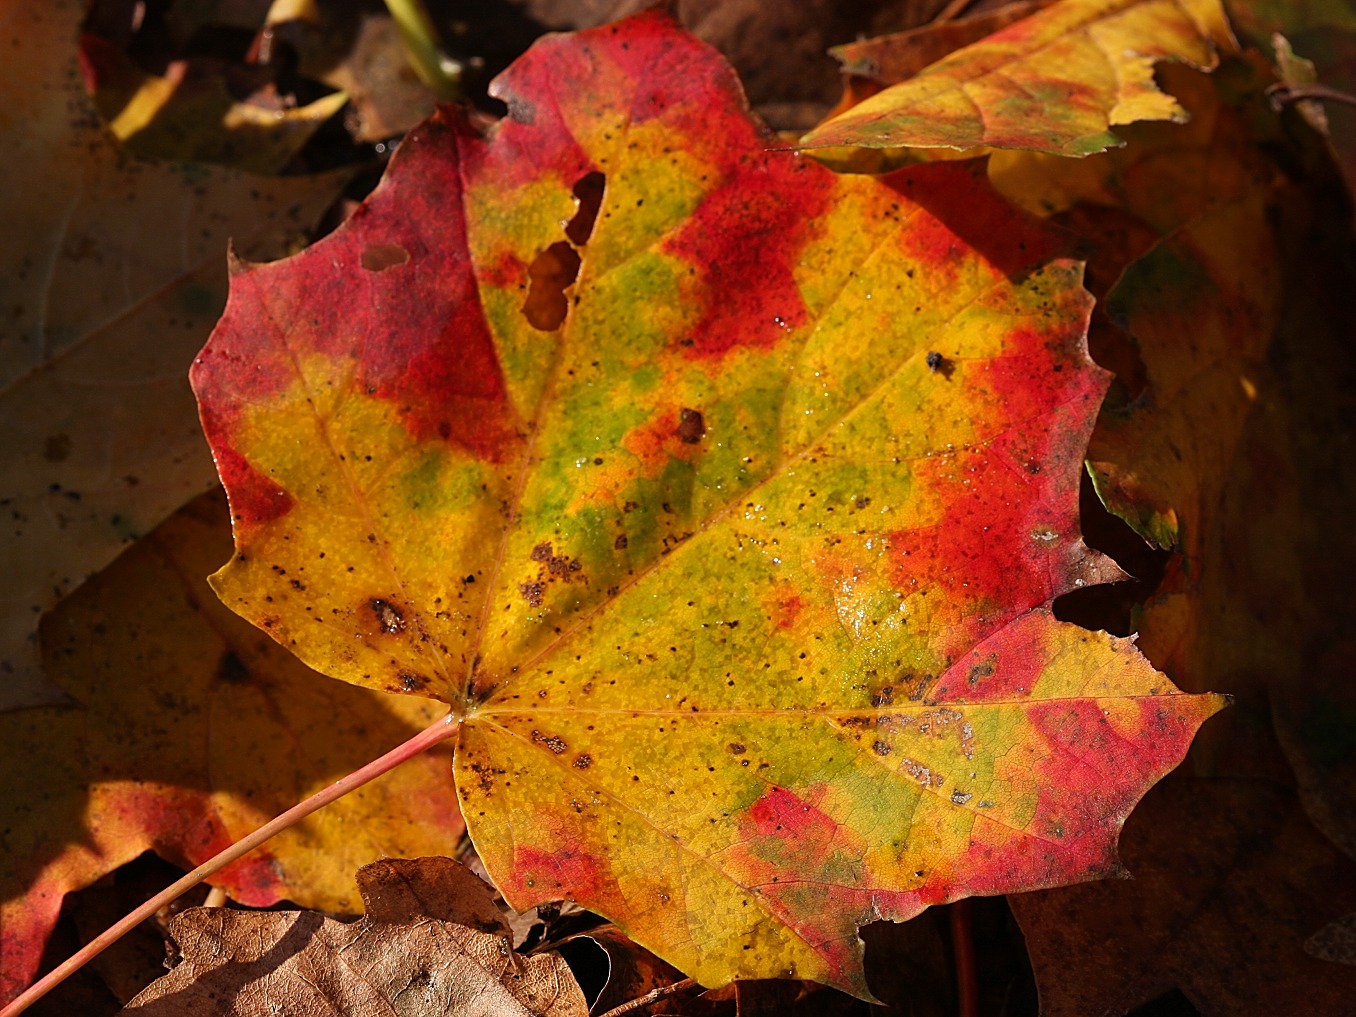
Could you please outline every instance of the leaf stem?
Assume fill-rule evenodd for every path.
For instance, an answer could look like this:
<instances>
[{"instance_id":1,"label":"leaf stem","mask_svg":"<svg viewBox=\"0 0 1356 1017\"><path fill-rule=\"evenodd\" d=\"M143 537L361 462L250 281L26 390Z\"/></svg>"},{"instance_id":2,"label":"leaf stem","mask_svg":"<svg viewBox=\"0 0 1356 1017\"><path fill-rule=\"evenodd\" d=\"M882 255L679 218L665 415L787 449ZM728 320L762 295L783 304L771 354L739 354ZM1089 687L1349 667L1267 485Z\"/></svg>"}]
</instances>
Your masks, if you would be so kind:
<instances>
[{"instance_id":1,"label":"leaf stem","mask_svg":"<svg viewBox=\"0 0 1356 1017\"><path fill-rule=\"evenodd\" d=\"M421 79L442 101L454 101L461 98L461 64L444 54L436 41L438 37L435 27L422 0L385 0L386 5L405 43L412 64Z\"/></svg>"},{"instance_id":2,"label":"leaf stem","mask_svg":"<svg viewBox=\"0 0 1356 1017\"><path fill-rule=\"evenodd\" d=\"M1356 96L1321 84L1295 84L1277 83L1267 87L1266 94L1274 109L1278 110L1285 105L1307 100L1331 101L1346 105L1356 106Z\"/></svg>"},{"instance_id":3,"label":"leaf stem","mask_svg":"<svg viewBox=\"0 0 1356 1017\"><path fill-rule=\"evenodd\" d=\"M679 981L654 989L642 996L631 1000L607 1011L598 1017L621 1017L626 1014L630 1014L662 999L697 987L698 983L693 978L686 978Z\"/></svg>"},{"instance_id":4,"label":"leaf stem","mask_svg":"<svg viewBox=\"0 0 1356 1017\"><path fill-rule=\"evenodd\" d=\"M972 921L972 900L962 899L953 902L949 907L950 928L957 984L959 1017L979 1017L977 966L974 947Z\"/></svg>"},{"instance_id":5,"label":"leaf stem","mask_svg":"<svg viewBox=\"0 0 1356 1017\"><path fill-rule=\"evenodd\" d=\"M398 765L456 734L460 725L448 714L395 748L296 805L214 856L114 924L23 992L0 1011L0 1017L16 1017L133 928L209 877L277 834L339 798L394 769Z\"/></svg>"}]
</instances>

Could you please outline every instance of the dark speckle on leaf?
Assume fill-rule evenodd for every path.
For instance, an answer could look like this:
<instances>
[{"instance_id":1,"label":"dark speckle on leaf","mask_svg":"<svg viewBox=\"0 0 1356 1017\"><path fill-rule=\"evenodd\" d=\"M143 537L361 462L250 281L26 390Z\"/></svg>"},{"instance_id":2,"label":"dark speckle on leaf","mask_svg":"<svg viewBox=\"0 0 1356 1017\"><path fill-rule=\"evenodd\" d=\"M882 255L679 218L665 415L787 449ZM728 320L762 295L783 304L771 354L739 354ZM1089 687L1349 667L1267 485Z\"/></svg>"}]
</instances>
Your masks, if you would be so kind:
<instances>
[{"instance_id":1,"label":"dark speckle on leaf","mask_svg":"<svg viewBox=\"0 0 1356 1017\"><path fill-rule=\"evenodd\" d=\"M935 374L940 374L949 379L954 371L954 363L937 351L929 351L925 358L928 369Z\"/></svg>"},{"instance_id":2,"label":"dark speckle on leaf","mask_svg":"<svg viewBox=\"0 0 1356 1017\"><path fill-rule=\"evenodd\" d=\"M687 444L698 444L705 434L705 427L703 415L699 411L687 408L682 408L677 433L681 441Z\"/></svg>"},{"instance_id":3,"label":"dark speckle on leaf","mask_svg":"<svg viewBox=\"0 0 1356 1017\"><path fill-rule=\"evenodd\" d=\"M216 669L215 676L218 681L231 684L241 684L248 683L250 679L250 671L233 650L226 650L220 657Z\"/></svg>"}]
</instances>

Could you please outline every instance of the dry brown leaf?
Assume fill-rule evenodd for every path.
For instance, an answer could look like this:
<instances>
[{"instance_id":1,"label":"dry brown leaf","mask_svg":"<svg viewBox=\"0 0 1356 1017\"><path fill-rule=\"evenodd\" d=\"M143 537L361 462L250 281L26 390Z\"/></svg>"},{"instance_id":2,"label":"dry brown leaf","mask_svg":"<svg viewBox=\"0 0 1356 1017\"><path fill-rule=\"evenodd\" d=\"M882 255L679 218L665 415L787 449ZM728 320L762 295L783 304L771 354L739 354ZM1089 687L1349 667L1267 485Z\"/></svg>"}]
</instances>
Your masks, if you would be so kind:
<instances>
[{"instance_id":1,"label":"dry brown leaf","mask_svg":"<svg viewBox=\"0 0 1356 1017\"><path fill-rule=\"evenodd\" d=\"M563 958L551 953L525 957L512 952L507 927L486 884L449 858L388 859L360 868L356 879L368 913L359 922L345 923L311 912L251 912L204 908L187 911L173 920L170 927L184 957L179 966L138 995L122 1013L153 1017L206 1017L210 1015L316 1017L397 1013L404 1017L587 1017L585 999Z\"/></svg>"},{"instance_id":2,"label":"dry brown leaf","mask_svg":"<svg viewBox=\"0 0 1356 1017\"><path fill-rule=\"evenodd\" d=\"M0 711L62 698L41 675L35 638L38 618L83 579L111 561L123 547L213 482L211 459L202 440L185 372L225 301L227 241L248 258L277 257L293 237L314 222L342 188L345 175L268 180L235 171L128 159L97 119L76 63L76 35L85 5L78 0L0 6L0 136L6 143L5 187L0 192L0 217L7 238L0 259L0 438L6 453L0 471L0 571L7 579L0 601Z\"/></svg>"}]
</instances>

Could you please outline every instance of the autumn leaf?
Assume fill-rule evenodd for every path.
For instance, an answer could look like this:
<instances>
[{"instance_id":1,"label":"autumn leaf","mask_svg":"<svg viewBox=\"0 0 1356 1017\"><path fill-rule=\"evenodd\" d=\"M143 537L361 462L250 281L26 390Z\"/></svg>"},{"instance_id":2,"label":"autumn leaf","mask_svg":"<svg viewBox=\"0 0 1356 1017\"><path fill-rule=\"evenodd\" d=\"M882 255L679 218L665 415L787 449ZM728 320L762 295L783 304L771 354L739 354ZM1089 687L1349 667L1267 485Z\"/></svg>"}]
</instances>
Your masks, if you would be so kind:
<instances>
[{"instance_id":1,"label":"autumn leaf","mask_svg":"<svg viewBox=\"0 0 1356 1017\"><path fill-rule=\"evenodd\" d=\"M1086 156L1124 143L1109 128L1142 120L1181 120L1185 113L1173 97L1157 89L1153 76L1155 62L1172 59L1204 70L1216 66L1217 51L1234 49L1228 24L1218 0L1065 0L957 51L914 76L862 102L806 134L800 143L806 147L845 146L973 149L981 147L1026 149L1068 156Z\"/></svg>"},{"instance_id":2,"label":"autumn leaf","mask_svg":"<svg viewBox=\"0 0 1356 1017\"><path fill-rule=\"evenodd\" d=\"M1134 802L1180 759L1190 735L1222 700L1179 695L1126 641L1056 622L1045 606L1060 593L1119 574L1077 537L1077 496L1083 449L1106 382L1082 346L1090 300L1044 229L999 202L970 166L937 163L881 179L837 176L797 154L769 150L725 64L653 12L601 30L543 40L496 84L511 114L484 138L448 111L407 137L384 183L337 234L277 265L237 265L227 313L193 370L205 426L231 499L238 553L212 581L225 602L321 671L368 687L440 697L460 720L454 767L464 815L488 870L515 909L565 896L611 918L634 939L707 985L762 976L812 978L864 996L859 925L913 916L931 903L1116 873L1115 833Z\"/></svg>"},{"instance_id":3,"label":"autumn leaf","mask_svg":"<svg viewBox=\"0 0 1356 1017\"><path fill-rule=\"evenodd\" d=\"M322 678L222 606L202 578L229 548L227 513L218 494L193 502L131 548L59 606L43 623L44 653L49 673L77 704L0 714L0 783L16 792L0 799L0 1000L8 1000L32 978L66 893L83 887L149 849L188 868L432 721L434 704L379 695ZM266 850L228 867L211 880L239 902L261 906L283 899L336 912L353 912L358 902L352 891L352 870L384 854L417 854L451 850L462 830L443 752L414 761L272 840Z\"/></svg>"},{"instance_id":4,"label":"autumn leaf","mask_svg":"<svg viewBox=\"0 0 1356 1017\"><path fill-rule=\"evenodd\" d=\"M358 870L357 881L367 914L359 922L346 924L313 912L277 911L264 913L198 908L173 918L170 929L183 956L180 964L145 990L121 1012L154 1017L217 1015L237 1017L267 1017L282 1012L300 1015L398 1013L412 1017L484 1017L526 1013L543 1017L586 1017L589 1008L565 961L556 953L514 954L506 925L494 906L489 886L448 858L379 860Z\"/></svg>"},{"instance_id":5,"label":"autumn leaf","mask_svg":"<svg viewBox=\"0 0 1356 1017\"><path fill-rule=\"evenodd\" d=\"M1356 714L1347 679L1353 635L1335 619L1345 617L1344 573L1356 558L1350 535L1331 524L1356 489L1335 425L1352 417L1345 359L1346 330L1338 297L1351 283L1341 257L1313 259L1314 250L1339 252L1346 241L1333 238L1325 205L1305 206L1291 187L1276 185L1207 212L1165 239L1125 273L1109 300L1111 312L1136 340L1146 371L1146 392L1130 406L1106 409L1090 444L1089 466L1104 503L1150 541L1177 549L1174 564L1140 616L1141 645L1183 688L1221 688L1239 697L1240 707L1199 746L1200 763L1214 773L1258 775L1257 735L1275 726L1315 824L1346 850L1356 856L1350 776L1356 755L1350 720ZM1281 210L1305 226L1277 236ZM1185 322L1190 322L1190 342L1182 342Z\"/></svg>"},{"instance_id":6,"label":"autumn leaf","mask_svg":"<svg viewBox=\"0 0 1356 1017\"><path fill-rule=\"evenodd\" d=\"M1302 100L1296 103L1306 120L1315 125L1330 147L1349 192L1356 192L1356 110L1341 97L1356 94L1356 14L1350 4L1328 0L1310 0L1304 3L1292 3L1287 0L1231 0L1231 13L1245 42L1275 56L1284 84L1275 97L1277 105L1301 99L1292 86L1314 84L1326 91L1324 100ZM1308 68L1297 80L1293 72L1305 64Z\"/></svg>"},{"instance_id":7,"label":"autumn leaf","mask_svg":"<svg viewBox=\"0 0 1356 1017\"><path fill-rule=\"evenodd\" d=\"M1225 1017L1253 1017L1270 1013L1343 1014L1351 1013L1351 968L1312 957L1303 946L1312 933L1356 906L1356 873L1351 862L1313 829L1287 789L1266 781L1179 779L1176 775L1149 794L1127 824L1122 843L1124 861L1137 878L1014 896L1009 900L1024 932L1038 980L1042 1013L1051 1017L1098 1017L1123 1014L1177 987L1200 1012Z\"/></svg>"},{"instance_id":8,"label":"autumn leaf","mask_svg":"<svg viewBox=\"0 0 1356 1017\"><path fill-rule=\"evenodd\" d=\"M957 50L972 44L1013 23L1028 17L1050 4L1054 0L1018 0L997 8L970 15L956 20L930 23L906 30L832 47L830 54L839 61L841 71L848 79L863 79L878 86L849 105L875 94L883 87L904 81Z\"/></svg>"},{"instance_id":9,"label":"autumn leaf","mask_svg":"<svg viewBox=\"0 0 1356 1017\"><path fill-rule=\"evenodd\" d=\"M172 62L163 76L145 71L114 43L86 33L80 39L81 66L94 101L113 135L130 152L143 157L221 164L257 173L280 173L323 124L346 104L347 97L338 91L297 107L287 108L271 88L267 69L257 68L254 92L244 100L237 99L228 83L224 61L195 57Z\"/></svg>"},{"instance_id":10,"label":"autumn leaf","mask_svg":"<svg viewBox=\"0 0 1356 1017\"><path fill-rule=\"evenodd\" d=\"M0 44L7 55L0 76L0 134L7 142L7 173L0 206L8 240L0 257L0 302L6 308L0 330L0 438L7 450L0 473L0 493L6 525L0 536L0 571L8 578L0 605L0 710L53 701L61 695L41 676L35 635L40 615L137 537L210 484L211 474L183 373L225 301L223 251L231 237L242 255L273 258L287 251L289 240L313 223L342 187L344 175L271 180L229 171L127 159L97 120L76 62L76 35L86 5L76 0L50 3L7 3L0 10Z\"/></svg>"}]
</instances>

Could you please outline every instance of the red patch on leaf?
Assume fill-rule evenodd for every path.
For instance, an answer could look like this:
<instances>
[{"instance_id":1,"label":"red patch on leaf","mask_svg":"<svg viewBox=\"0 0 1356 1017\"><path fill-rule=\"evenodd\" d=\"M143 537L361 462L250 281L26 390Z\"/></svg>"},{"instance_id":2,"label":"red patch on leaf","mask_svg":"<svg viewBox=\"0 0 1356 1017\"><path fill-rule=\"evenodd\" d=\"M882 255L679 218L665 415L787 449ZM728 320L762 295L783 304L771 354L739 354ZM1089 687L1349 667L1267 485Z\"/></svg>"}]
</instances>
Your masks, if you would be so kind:
<instances>
[{"instance_id":1,"label":"red patch on leaf","mask_svg":"<svg viewBox=\"0 0 1356 1017\"><path fill-rule=\"evenodd\" d=\"M996 195L983 170L969 162L940 162L903 169L884 177L883 181L920 206L942 226L923 226L926 217L919 216L913 221L921 227L903 231L900 239L929 265L942 264L956 257L953 244L971 248L1008 277L1019 277L1060 255L1069 242L1056 231Z\"/></svg>"},{"instance_id":2,"label":"red patch on leaf","mask_svg":"<svg viewBox=\"0 0 1356 1017\"><path fill-rule=\"evenodd\" d=\"M813 237L815 219L827 209L836 183L816 164L805 162L798 156L776 152L747 156L734 167L733 175L711 194L663 247L696 267L706 291L704 313L683 344L692 356L718 357L738 347L767 348L786 340L793 329L807 322L807 310L791 270L804 246Z\"/></svg>"},{"instance_id":3,"label":"red patch on leaf","mask_svg":"<svg viewBox=\"0 0 1356 1017\"><path fill-rule=\"evenodd\" d=\"M390 174L348 221L326 241L280 263L236 268L228 310L195 364L192 379L201 404L214 410L207 430L215 448L230 444L242 405L267 400L295 385L308 400L312 385L346 383L355 394L390 401L416 441L448 441L479 458L497 461L518 441L519 431L483 312L466 242L461 164L455 155L481 142L461 115L446 111L411 132L394 158L401 172ZM331 377L317 381L307 361L318 355L336 363ZM375 262L373 252L387 252Z\"/></svg>"},{"instance_id":4,"label":"red patch on leaf","mask_svg":"<svg viewBox=\"0 0 1356 1017\"><path fill-rule=\"evenodd\" d=\"M287 514L295 503L290 494L257 469L229 443L229 439L210 413L204 409L202 416L204 431L212 442L217 469L223 485L228 492L233 524L239 529L254 528L273 521Z\"/></svg>"},{"instance_id":5,"label":"red patch on leaf","mask_svg":"<svg viewBox=\"0 0 1356 1017\"><path fill-rule=\"evenodd\" d=\"M562 896L579 896L596 901L607 887L607 882L602 878L600 860L596 857L571 847L563 847L553 851L546 851L527 845L515 845L513 869L513 877L524 896L537 900L557 899Z\"/></svg>"},{"instance_id":6,"label":"red patch on leaf","mask_svg":"<svg viewBox=\"0 0 1356 1017\"><path fill-rule=\"evenodd\" d=\"M782 787L771 787L768 792L756 801L748 811L748 831L757 835L791 839L796 845L798 851L805 851L812 844L822 845L832 839L840 825L810 802Z\"/></svg>"},{"instance_id":7,"label":"red patch on leaf","mask_svg":"<svg viewBox=\"0 0 1356 1017\"><path fill-rule=\"evenodd\" d=\"M115 808L141 828L157 837L153 847L162 857L194 867L201 864L231 845L235 839L223 824L210 798L203 794L159 785L139 785L118 789ZM272 857L265 851L256 851L227 866L211 878L211 883L224 889L235 900L248 906L265 907L282 899L286 889L275 870Z\"/></svg>"}]
</instances>

